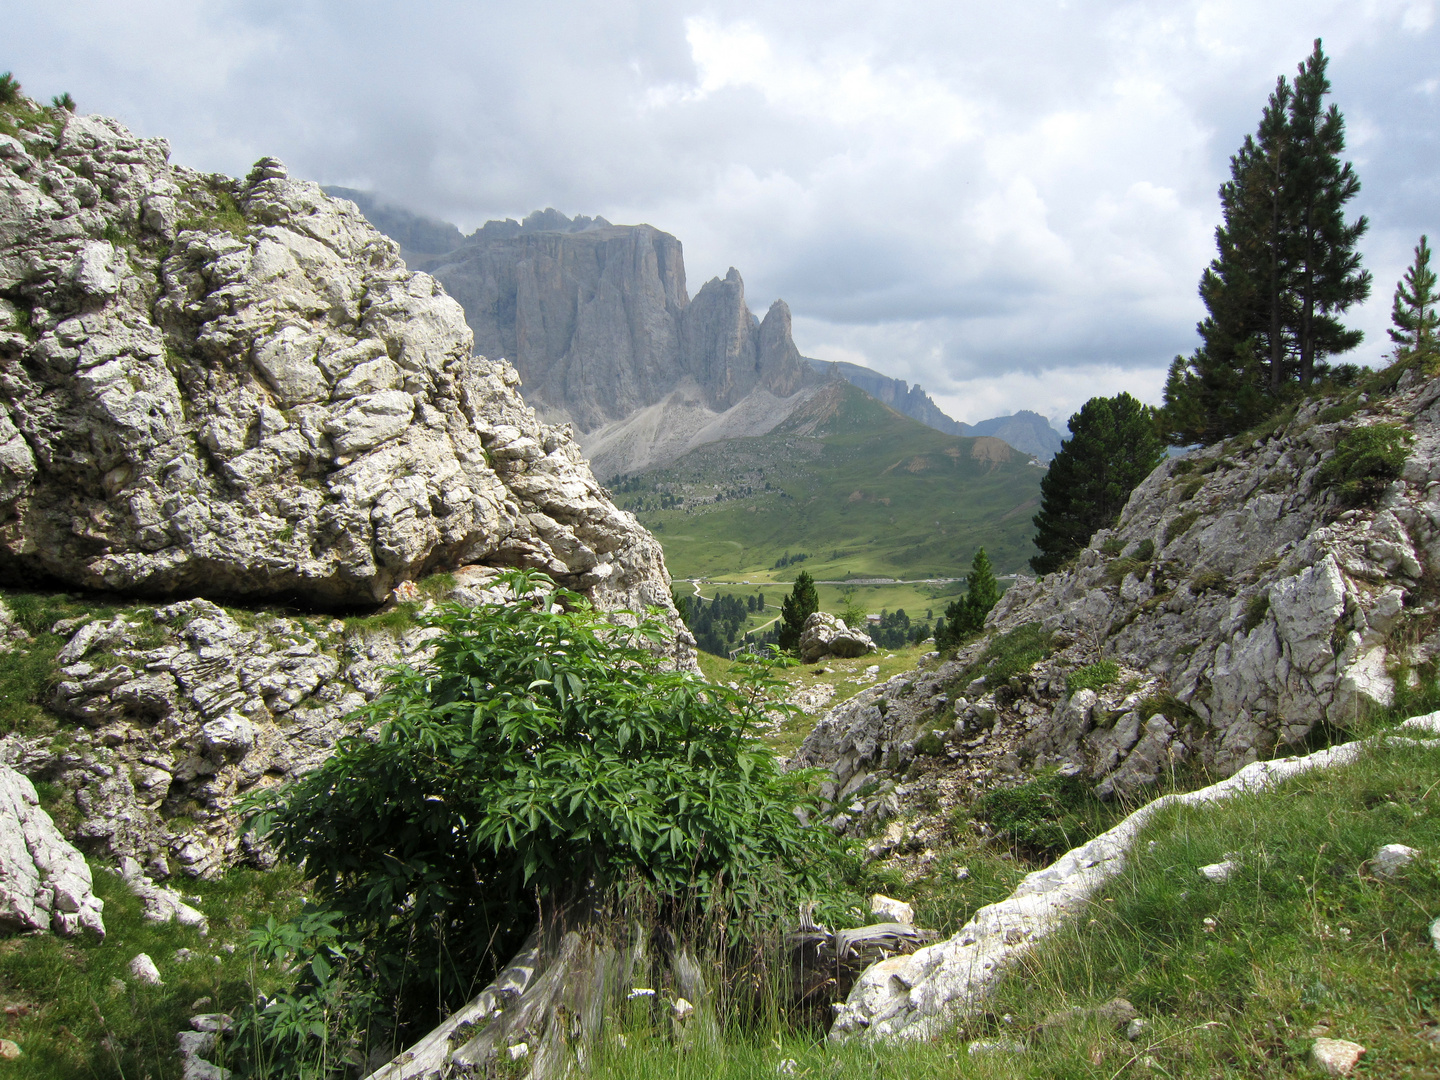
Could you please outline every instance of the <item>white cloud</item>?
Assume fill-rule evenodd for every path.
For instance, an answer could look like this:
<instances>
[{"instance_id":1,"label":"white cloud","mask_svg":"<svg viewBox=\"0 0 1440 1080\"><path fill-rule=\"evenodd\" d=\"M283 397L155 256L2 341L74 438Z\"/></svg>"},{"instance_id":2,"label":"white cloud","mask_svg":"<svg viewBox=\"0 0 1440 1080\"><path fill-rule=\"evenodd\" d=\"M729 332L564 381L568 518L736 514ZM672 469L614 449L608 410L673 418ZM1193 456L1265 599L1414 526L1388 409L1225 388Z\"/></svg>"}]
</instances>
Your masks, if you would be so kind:
<instances>
[{"instance_id":1,"label":"white cloud","mask_svg":"<svg viewBox=\"0 0 1440 1080\"><path fill-rule=\"evenodd\" d=\"M741 270L756 308L781 295L790 302L802 351L854 360L924 385L957 407L1024 408L1027 394L1068 416L1091 390L1151 387L1173 354L1194 347L1199 273L1212 256L1218 185L1278 74L1290 74L1322 35L1365 189L1355 206L1374 222L1363 249L1377 279L1375 297L1352 317L1369 335L1359 358L1379 361L1391 290L1420 231L1439 232L1440 153L1432 118L1414 96L1436 94L1440 41L1430 0L1112 0L1086 4L839 0L612 0L604 6L572 0L441 0L412 7L327 1L191 4L170 0L76 0L7 11L2 66L43 96L71 90L84 108L113 113L143 133L169 136L178 162L236 174L265 152L281 155L298 175L376 189L466 227L546 205L664 228L683 239L692 289L732 265Z\"/></svg>"}]
</instances>

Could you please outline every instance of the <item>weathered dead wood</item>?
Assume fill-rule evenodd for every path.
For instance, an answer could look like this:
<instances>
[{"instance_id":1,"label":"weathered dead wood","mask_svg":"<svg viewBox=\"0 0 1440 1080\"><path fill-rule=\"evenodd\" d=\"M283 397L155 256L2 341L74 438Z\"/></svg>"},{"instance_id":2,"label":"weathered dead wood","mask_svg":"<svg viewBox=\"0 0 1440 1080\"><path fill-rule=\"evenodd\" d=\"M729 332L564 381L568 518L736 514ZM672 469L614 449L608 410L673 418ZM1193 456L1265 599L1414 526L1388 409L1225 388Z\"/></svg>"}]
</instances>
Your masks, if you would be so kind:
<instances>
[{"instance_id":1,"label":"weathered dead wood","mask_svg":"<svg viewBox=\"0 0 1440 1080\"><path fill-rule=\"evenodd\" d=\"M442 1080L485 1073L494 1062L525 1062L525 1080L553 1080L587 1069L607 1016L620 1008L635 989L637 979L648 983L654 976L649 935L639 923L586 915L554 918L532 933L521 950L495 981L423 1039L373 1073L366 1080ZM677 1036L687 1042L708 1038L717 1032L702 971L688 951L682 948L654 960L663 966L679 997L684 997L694 1010L676 1018Z\"/></svg>"},{"instance_id":2,"label":"weathered dead wood","mask_svg":"<svg viewBox=\"0 0 1440 1080\"><path fill-rule=\"evenodd\" d=\"M803 926L810 921L802 913L802 929L786 938L798 1004L803 1008L817 1009L843 999L861 972L872 964L897 954L910 953L938 936L932 931L922 930L908 924L889 922L833 932L822 926Z\"/></svg>"}]
</instances>

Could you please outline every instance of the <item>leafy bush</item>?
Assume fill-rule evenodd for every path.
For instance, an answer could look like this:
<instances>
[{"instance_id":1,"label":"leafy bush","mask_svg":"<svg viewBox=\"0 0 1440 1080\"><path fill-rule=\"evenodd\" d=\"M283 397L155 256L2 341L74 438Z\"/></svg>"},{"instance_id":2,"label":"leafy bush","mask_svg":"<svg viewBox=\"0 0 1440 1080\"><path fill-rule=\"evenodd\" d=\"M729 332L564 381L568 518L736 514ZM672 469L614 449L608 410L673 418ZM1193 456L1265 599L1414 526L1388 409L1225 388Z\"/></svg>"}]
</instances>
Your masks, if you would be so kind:
<instances>
[{"instance_id":1,"label":"leafy bush","mask_svg":"<svg viewBox=\"0 0 1440 1080\"><path fill-rule=\"evenodd\" d=\"M1321 486L1335 489L1343 502L1353 505L1367 503L1377 500L1391 482L1400 478L1408 453L1409 433L1398 425L1382 423L1348 429L1340 438L1333 456L1321 466L1317 478Z\"/></svg>"},{"instance_id":2,"label":"leafy bush","mask_svg":"<svg viewBox=\"0 0 1440 1080\"><path fill-rule=\"evenodd\" d=\"M10 106L19 103L21 96L21 85L13 76L11 72L0 73L0 105Z\"/></svg>"},{"instance_id":3,"label":"leafy bush","mask_svg":"<svg viewBox=\"0 0 1440 1080\"><path fill-rule=\"evenodd\" d=\"M1034 778L1014 787L994 790L981 797L972 807L972 818L989 825L996 836L1030 859L1049 860L1086 841L1107 827L1109 812L1094 795L1086 781L1078 776L1066 776L1052 769L1039 772Z\"/></svg>"},{"instance_id":4,"label":"leafy bush","mask_svg":"<svg viewBox=\"0 0 1440 1080\"><path fill-rule=\"evenodd\" d=\"M1119 666L1114 660L1101 660L1071 672L1066 677L1067 692L1073 693L1083 689L1098 690L1116 681L1119 676Z\"/></svg>"},{"instance_id":5,"label":"leafy bush","mask_svg":"<svg viewBox=\"0 0 1440 1080\"><path fill-rule=\"evenodd\" d=\"M836 842L826 829L802 827L793 810L804 802L805 775L783 774L756 732L766 709L767 671L747 668L739 689L715 686L671 670L647 645L663 639L665 625L653 616L628 629L541 575L516 571L504 579L519 599L508 606L442 607L418 621L441 630L433 660L423 671L401 666L389 675L385 692L359 714L379 736L346 738L322 766L282 791L271 805L257 805L253 826L314 877L316 902L336 931L325 973L317 972L303 931L277 943L311 959L295 995L268 1007L259 1024L288 1025L345 977L366 995L349 1003L350 1022L411 1025L405 1036L464 1003L542 914L638 903L677 933L703 919L735 940L755 925L793 915L797 902L822 894Z\"/></svg>"}]
</instances>

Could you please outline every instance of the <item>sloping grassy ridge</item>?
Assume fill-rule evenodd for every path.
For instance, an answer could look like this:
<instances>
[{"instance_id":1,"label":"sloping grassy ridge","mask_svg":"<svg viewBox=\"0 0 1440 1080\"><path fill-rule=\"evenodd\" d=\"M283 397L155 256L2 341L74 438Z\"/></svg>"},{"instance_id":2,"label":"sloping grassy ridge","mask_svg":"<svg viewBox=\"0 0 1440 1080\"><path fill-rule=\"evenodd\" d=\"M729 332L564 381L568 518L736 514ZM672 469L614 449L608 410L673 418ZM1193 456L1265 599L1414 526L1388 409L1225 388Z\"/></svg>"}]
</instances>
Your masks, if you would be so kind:
<instances>
[{"instance_id":1,"label":"sloping grassy ridge","mask_svg":"<svg viewBox=\"0 0 1440 1080\"><path fill-rule=\"evenodd\" d=\"M670 571L678 577L711 576L769 570L785 554L808 553L803 567L817 577L868 576L922 577L963 575L978 547L985 546L998 572L1021 570L1034 552L1031 537L1043 470L998 439L948 436L893 411L848 383L826 387L769 435L705 444L666 467L611 482L618 505L633 510L662 543Z\"/></svg>"}]
</instances>

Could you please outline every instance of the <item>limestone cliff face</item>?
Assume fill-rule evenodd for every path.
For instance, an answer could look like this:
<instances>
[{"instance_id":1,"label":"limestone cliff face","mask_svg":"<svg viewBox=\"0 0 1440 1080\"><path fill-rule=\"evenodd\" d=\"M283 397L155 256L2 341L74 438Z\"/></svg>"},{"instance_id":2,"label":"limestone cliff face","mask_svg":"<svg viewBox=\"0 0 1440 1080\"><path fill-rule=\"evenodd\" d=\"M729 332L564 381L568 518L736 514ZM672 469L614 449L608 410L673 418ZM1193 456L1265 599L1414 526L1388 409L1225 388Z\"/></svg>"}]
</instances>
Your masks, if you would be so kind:
<instances>
[{"instance_id":1,"label":"limestone cliff face","mask_svg":"<svg viewBox=\"0 0 1440 1080\"><path fill-rule=\"evenodd\" d=\"M592 476L567 428L541 424L519 396L516 369L475 355L463 312L432 277L408 271L391 243L354 209L264 158L243 182L171 165L164 141L136 138L111 119L35 110L21 138L0 137L0 572L12 581L46 575L72 585L152 596L280 597L311 606L374 605L404 581L470 564L541 568L606 607L671 606L661 549L630 515L616 509ZM586 310L547 307L564 275L562 264L529 263L516 293L537 317L521 321L527 333L560 337L588 323ZM636 311L683 298L683 280L668 280L663 243L648 245L638 233L613 252L644 264L637 277L656 289ZM651 330L673 348L675 328L638 321L592 329L641 342Z\"/></svg>"},{"instance_id":2,"label":"limestone cliff face","mask_svg":"<svg viewBox=\"0 0 1440 1080\"><path fill-rule=\"evenodd\" d=\"M900 773L986 785L1046 764L1089 775L1102 794L1130 792L1195 759L1213 775L1228 776L1246 764L1302 746L1323 722L1343 729L1373 705L1393 702L1396 679L1431 664L1440 651L1434 571L1440 563L1440 380L1422 383L1411 372L1395 393L1372 400L1312 401L1297 415L1243 444L1235 441L1166 462L1135 490L1115 528L1098 533L1070 569L1012 586L987 621L987 635L950 662L893 680L825 716L798 755L801 763L833 765L832 794L843 803L871 779L881 784L879 794L843 808L841 817L889 816L904 806ZM1405 472L1373 506L1347 507L1321 479L1321 467L1348 431L1377 422L1400 425L1411 437ZM1048 656L999 684L985 678L987 651L1006 635L1025 635ZM1094 689L1067 690L1067 676L1101 659L1117 663L1116 678Z\"/></svg>"},{"instance_id":3,"label":"limestone cliff face","mask_svg":"<svg viewBox=\"0 0 1440 1080\"><path fill-rule=\"evenodd\" d=\"M681 243L672 236L647 225L613 226L600 219L569 219L551 210L518 223L490 222L451 253L421 262L463 306L480 352L509 358L520 374L526 398L544 412L573 421L582 432L593 432L663 401L678 388L695 388L709 413L725 413L757 388L784 399L817 379L791 341L789 309L777 302L761 324L749 311L738 271L707 283L693 300L688 296Z\"/></svg>"}]
</instances>

